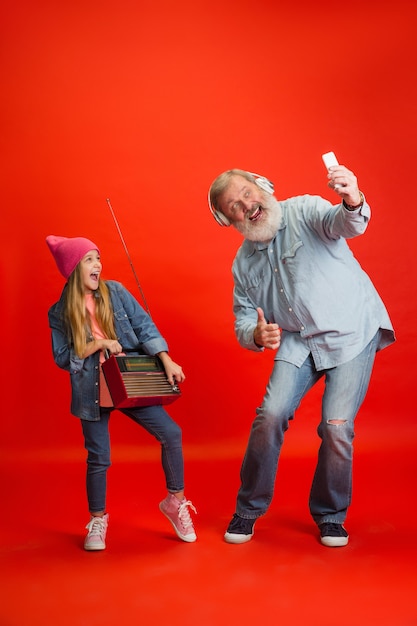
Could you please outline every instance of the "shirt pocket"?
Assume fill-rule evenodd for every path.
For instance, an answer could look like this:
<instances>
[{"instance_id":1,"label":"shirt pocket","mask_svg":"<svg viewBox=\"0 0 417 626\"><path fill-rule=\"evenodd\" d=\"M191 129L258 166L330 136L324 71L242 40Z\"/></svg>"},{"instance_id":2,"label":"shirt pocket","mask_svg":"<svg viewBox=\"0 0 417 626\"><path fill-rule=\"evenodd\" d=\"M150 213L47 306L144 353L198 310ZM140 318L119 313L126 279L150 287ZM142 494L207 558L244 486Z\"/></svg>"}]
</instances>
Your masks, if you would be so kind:
<instances>
[{"instance_id":1,"label":"shirt pocket","mask_svg":"<svg viewBox=\"0 0 417 626\"><path fill-rule=\"evenodd\" d=\"M297 240L282 252L280 260L283 273L289 277L293 283L302 283L310 280L311 274L311 264L306 249L302 240Z\"/></svg>"},{"instance_id":2,"label":"shirt pocket","mask_svg":"<svg viewBox=\"0 0 417 626\"><path fill-rule=\"evenodd\" d=\"M264 272L258 274L253 274L245 276L245 282L244 289L247 296L255 307L261 306L265 306L264 300L266 295L268 291L270 280L266 279Z\"/></svg>"},{"instance_id":3,"label":"shirt pocket","mask_svg":"<svg viewBox=\"0 0 417 626\"><path fill-rule=\"evenodd\" d=\"M126 312L123 308L114 311L114 317L117 333L129 334L132 330L131 322Z\"/></svg>"}]
</instances>

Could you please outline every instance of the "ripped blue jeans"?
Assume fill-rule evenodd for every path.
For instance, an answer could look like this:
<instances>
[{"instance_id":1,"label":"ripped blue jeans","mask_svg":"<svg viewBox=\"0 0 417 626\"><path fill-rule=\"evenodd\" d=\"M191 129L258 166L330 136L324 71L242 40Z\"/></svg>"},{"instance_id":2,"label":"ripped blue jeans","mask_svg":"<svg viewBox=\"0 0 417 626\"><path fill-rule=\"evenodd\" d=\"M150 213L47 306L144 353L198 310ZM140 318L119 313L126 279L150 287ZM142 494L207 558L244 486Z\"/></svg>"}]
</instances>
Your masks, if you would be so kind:
<instances>
[{"instance_id":1,"label":"ripped blue jeans","mask_svg":"<svg viewBox=\"0 0 417 626\"><path fill-rule=\"evenodd\" d=\"M351 361L330 369L317 371L310 355L301 367L282 361L276 361L268 383L262 405L257 409L241 470L241 484L237 498L236 513L242 518L255 519L265 514L272 500L279 457L285 433L302 399L318 380L324 377L325 385L322 401L322 417L317 431L321 442L309 500L311 515L317 524L328 522L343 523L351 502L354 420L365 397L371 375L379 338L379 331L361 353Z\"/></svg>"}]
</instances>

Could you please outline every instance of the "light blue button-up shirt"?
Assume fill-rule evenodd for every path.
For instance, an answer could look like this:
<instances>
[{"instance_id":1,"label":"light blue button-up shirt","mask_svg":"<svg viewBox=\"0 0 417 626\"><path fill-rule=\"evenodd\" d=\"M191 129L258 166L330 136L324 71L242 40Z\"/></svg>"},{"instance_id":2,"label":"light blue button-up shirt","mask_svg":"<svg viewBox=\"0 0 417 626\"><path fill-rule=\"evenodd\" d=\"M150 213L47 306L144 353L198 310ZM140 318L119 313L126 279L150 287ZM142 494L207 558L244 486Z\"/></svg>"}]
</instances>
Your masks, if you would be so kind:
<instances>
[{"instance_id":1,"label":"light blue button-up shirt","mask_svg":"<svg viewBox=\"0 0 417 626\"><path fill-rule=\"evenodd\" d=\"M254 342L253 333L257 323L256 307L261 307L268 322L278 324L282 329L281 343L275 358L300 366L311 352L317 370L330 368L353 359L362 351L380 328L381 330L379 350L395 341L394 331L385 306L371 281L351 252L346 239L360 235L366 230L371 214L370 207L365 201L361 209L349 212L342 204L334 205L320 197L305 195L281 201L282 221L274 239L269 243L255 243L245 239L233 262L235 331L239 342L245 348L257 351L262 350Z\"/></svg>"}]
</instances>

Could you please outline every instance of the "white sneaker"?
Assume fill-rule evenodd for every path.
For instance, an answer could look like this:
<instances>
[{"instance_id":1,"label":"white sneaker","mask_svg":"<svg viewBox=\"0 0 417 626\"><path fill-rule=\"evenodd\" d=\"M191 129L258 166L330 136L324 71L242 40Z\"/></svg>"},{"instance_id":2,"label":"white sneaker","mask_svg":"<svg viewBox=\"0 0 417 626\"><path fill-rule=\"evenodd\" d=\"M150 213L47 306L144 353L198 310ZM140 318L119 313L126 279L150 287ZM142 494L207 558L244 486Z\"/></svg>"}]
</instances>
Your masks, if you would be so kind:
<instances>
[{"instance_id":1,"label":"white sneaker","mask_svg":"<svg viewBox=\"0 0 417 626\"><path fill-rule=\"evenodd\" d=\"M102 517L92 516L90 521L85 528L89 531L84 543L84 549L89 551L98 550L103 550L107 547L105 542L108 524L109 515L107 514Z\"/></svg>"}]
</instances>

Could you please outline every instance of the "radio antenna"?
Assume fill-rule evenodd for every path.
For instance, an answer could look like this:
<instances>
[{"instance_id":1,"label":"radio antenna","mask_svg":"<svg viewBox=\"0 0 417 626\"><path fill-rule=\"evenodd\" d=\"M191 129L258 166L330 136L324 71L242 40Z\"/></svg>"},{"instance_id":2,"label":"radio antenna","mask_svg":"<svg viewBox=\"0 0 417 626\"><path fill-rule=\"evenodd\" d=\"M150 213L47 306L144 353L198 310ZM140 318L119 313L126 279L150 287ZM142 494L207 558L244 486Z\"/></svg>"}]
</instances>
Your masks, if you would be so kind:
<instances>
[{"instance_id":1,"label":"radio antenna","mask_svg":"<svg viewBox=\"0 0 417 626\"><path fill-rule=\"evenodd\" d=\"M137 275L132 261L126 244L116 217L109 198L106 199L106 200L114 221L119 235L125 251L130 265L138 288L142 299L145 305L146 310L150 317L151 317L150 309L149 308Z\"/></svg>"}]
</instances>

